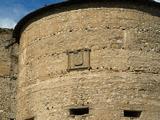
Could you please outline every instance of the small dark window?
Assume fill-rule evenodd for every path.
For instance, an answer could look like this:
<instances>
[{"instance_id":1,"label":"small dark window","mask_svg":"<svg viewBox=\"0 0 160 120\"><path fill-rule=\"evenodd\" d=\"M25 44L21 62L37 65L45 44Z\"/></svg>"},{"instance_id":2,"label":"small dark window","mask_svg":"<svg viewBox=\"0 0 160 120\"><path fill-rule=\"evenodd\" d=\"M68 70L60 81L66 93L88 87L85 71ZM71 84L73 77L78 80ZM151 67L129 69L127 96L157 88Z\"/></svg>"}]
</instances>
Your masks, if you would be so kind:
<instances>
[{"instance_id":1,"label":"small dark window","mask_svg":"<svg viewBox=\"0 0 160 120\"><path fill-rule=\"evenodd\" d=\"M24 120L34 120L34 117L30 118Z\"/></svg>"},{"instance_id":2,"label":"small dark window","mask_svg":"<svg viewBox=\"0 0 160 120\"><path fill-rule=\"evenodd\" d=\"M10 120L17 120L14 118L10 118Z\"/></svg>"},{"instance_id":3,"label":"small dark window","mask_svg":"<svg viewBox=\"0 0 160 120\"><path fill-rule=\"evenodd\" d=\"M75 115L73 116L78 115L84 115L89 114L89 108L87 107L83 107L81 108L71 108L70 111L70 115Z\"/></svg>"},{"instance_id":4,"label":"small dark window","mask_svg":"<svg viewBox=\"0 0 160 120\"><path fill-rule=\"evenodd\" d=\"M129 117L136 118L140 117L142 111L128 110L124 110L124 117Z\"/></svg>"}]
</instances>

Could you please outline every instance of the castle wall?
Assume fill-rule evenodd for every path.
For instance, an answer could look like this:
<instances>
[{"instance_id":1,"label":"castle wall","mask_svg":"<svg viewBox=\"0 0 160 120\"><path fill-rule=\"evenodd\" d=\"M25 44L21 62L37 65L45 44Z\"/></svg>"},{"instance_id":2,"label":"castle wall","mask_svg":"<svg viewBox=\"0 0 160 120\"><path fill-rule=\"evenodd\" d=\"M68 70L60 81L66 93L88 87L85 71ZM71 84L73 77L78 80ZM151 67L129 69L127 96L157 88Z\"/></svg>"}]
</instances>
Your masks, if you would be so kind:
<instances>
[{"instance_id":1,"label":"castle wall","mask_svg":"<svg viewBox=\"0 0 160 120\"><path fill-rule=\"evenodd\" d=\"M12 30L6 29L0 29L0 120L13 120L15 117L15 102L16 86L16 82L14 77L14 80L13 79L12 80L13 76L11 76L11 72L12 74L13 72L15 77L17 76L17 71L15 68L15 72L12 71L11 68L13 60L12 61L12 57L13 49L12 48L16 49L16 47L7 47L10 43L12 36ZM17 64L17 63L13 65L16 66ZM14 46L16 46L15 44Z\"/></svg>"},{"instance_id":2,"label":"castle wall","mask_svg":"<svg viewBox=\"0 0 160 120\"><path fill-rule=\"evenodd\" d=\"M46 13L29 23L22 33L20 41L19 64L18 89L17 98L17 120L23 120L34 117L37 120L78 120L82 119L91 120L129 120L130 118L124 116L124 110L130 110L141 111L141 115L136 120L160 120L160 64L160 18L142 10L157 12L159 10L147 8L144 6L137 6L129 4L123 4L118 7L112 7L109 3L102 7L99 5L94 3L81 6L84 9L75 9L81 7L75 6L70 10L54 14ZM78 69L67 71L68 65L68 58L67 51L79 50L84 48L90 49L90 70L86 69L82 70ZM69 109L72 108L84 107L85 106L89 107L89 114L83 115L70 115ZM77 60L79 64L81 62Z\"/></svg>"}]
</instances>

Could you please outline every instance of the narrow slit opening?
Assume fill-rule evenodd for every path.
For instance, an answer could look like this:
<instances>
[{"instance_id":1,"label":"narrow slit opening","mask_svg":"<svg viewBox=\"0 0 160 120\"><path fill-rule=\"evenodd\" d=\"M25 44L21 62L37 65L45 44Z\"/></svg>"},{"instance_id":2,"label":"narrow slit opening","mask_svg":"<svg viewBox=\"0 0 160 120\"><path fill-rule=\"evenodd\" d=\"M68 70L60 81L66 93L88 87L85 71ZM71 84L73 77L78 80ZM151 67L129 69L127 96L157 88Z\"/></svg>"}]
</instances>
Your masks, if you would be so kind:
<instances>
[{"instance_id":1,"label":"narrow slit opening","mask_svg":"<svg viewBox=\"0 0 160 120\"><path fill-rule=\"evenodd\" d=\"M89 114L89 108L87 107L84 108L84 107L80 108L71 108L69 111L71 116L80 115L84 115Z\"/></svg>"},{"instance_id":2,"label":"narrow slit opening","mask_svg":"<svg viewBox=\"0 0 160 120\"><path fill-rule=\"evenodd\" d=\"M24 120L34 120L34 117L30 118Z\"/></svg>"},{"instance_id":3,"label":"narrow slit opening","mask_svg":"<svg viewBox=\"0 0 160 120\"><path fill-rule=\"evenodd\" d=\"M136 118L140 117L142 111L132 110L124 110L124 117L127 117Z\"/></svg>"},{"instance_id":4,"label":"narrow slit opening","mask_svg":"<svg viewBox=\"0 0 160 120\"><path fill-rule=\"evenodd\" d=\"M14 118L10 118L10 120L17 120Z\"/></svg>"}]
</instances>

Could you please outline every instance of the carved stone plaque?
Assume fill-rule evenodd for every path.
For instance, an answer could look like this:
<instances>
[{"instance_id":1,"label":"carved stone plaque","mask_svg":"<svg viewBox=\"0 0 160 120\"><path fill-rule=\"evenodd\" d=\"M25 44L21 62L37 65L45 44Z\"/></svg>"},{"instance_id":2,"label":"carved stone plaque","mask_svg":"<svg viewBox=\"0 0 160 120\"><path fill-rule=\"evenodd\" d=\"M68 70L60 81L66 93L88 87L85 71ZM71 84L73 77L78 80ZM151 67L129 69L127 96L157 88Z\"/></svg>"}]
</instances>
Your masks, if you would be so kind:
<instances>
[{"instance_id":1,"label":"carved stone plaque","mask_svg":"<svg viewBox=\"0 0 160 120\"><path fill-rule=\"evenodd\" d=\"M67 69L68 71L72 70L85 69L90 69L90 51L92 50L88 49L84 48L86 49L81 49L72 51L68 51L67 53L68 57L68 69Z\"/></svg>"}]
</instances>

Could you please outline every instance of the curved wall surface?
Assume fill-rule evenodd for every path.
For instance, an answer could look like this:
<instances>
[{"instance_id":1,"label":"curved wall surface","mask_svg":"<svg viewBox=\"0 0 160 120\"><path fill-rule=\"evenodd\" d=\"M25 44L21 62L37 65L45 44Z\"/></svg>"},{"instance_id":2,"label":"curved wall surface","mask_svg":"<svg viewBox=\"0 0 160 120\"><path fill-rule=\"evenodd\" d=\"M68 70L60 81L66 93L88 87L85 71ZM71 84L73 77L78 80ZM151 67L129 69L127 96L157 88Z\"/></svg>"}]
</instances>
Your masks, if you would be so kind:
<instances>
[{"instance_id":1,"label":"curved wall surface","mask_svg":"<svg viewBox=\"0 0 160 120\"><path fill-rule=\"evenodd\" d=\"M159 10L141 5L125 3L107 3L96 3L82 4L78 6L74 5L69 8L59 8L62 9L67 9L62 12L58 12L59 9L53 10L56 12L47 12L40 15L29 22L22 33L20 40L20 45L19 68L17 104L17 120L30 120L33 116L35 120L82 120L128 120L131 118L135 118L138 120L160 120L160 34L160 17L157 16L144 11L151 11L157 13Z\"/></svg>"}]
</instances>

